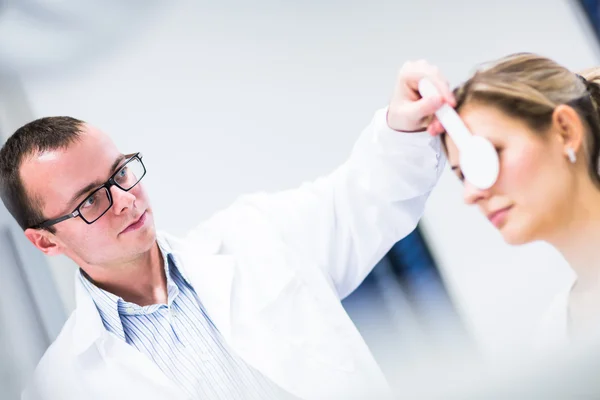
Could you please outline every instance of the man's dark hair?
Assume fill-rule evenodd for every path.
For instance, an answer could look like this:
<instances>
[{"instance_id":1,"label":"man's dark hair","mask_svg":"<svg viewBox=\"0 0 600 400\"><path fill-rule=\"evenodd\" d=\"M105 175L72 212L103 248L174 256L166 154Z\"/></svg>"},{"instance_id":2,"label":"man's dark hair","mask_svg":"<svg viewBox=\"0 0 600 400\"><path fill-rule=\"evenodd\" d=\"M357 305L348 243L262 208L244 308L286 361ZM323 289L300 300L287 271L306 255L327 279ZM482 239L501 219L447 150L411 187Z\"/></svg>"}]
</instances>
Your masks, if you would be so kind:
<instances>
[{"instance_id":1,"label":"man's dark hair","mask_svg":"<svg viewBox=\"0 0 600 400\"><path fill-rule=\"evenodd\" d=\"M0 150L0 197L8 210L21 227L24 230L40 223L45 220L42 210L43 199L28 195L21 177L20 168L26 158L43 152L66 148L78 139L81 133L84 122L70 117L59 116L42 118L33 121L19 128L6 142ZM50 226L49 231L55 232L54 228Z\"/></svg>"}]
</instances>

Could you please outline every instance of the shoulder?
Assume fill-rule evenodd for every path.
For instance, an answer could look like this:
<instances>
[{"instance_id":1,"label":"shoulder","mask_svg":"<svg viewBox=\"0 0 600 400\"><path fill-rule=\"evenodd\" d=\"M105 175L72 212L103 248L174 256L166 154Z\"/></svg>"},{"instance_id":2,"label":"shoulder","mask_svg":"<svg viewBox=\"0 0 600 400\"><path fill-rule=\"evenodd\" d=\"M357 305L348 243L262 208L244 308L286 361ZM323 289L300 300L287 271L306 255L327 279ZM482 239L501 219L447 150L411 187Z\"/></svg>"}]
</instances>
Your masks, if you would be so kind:
<instances>
[{"instance_id":1,"label":"shoulder","mask_svg":"<svg viewBox=\"0 0 600 400\"><path fill-rule=\"evenodd\" d=\"M274 232L273 221L267 210L273 198L277 196L277 193L257 192L240 196L228 206L217 211L191 228L183 237L175 237L159 230L158 236L175 247L193 242L207 243L208 238L234 239L241 236L248 240L248 236L256 237L258 232Z\"/></svg>"},{"instance_id":2,"label":"shoulder","mask_svg":"<svg viewBox=\"0 0 600 400\"><path fill-rule=\"evenodd\" d=\"M74 323L74 312L64 325L61 331L54 342L50 345L38 363L34 372L23 393L23 399L42 399L49 398L49 395L55 396L60 393L64 393L64 387L73 382L69 379L70 373L74 367L74 359L72 351L72 334Z\"/></svg>"}]
</instances>

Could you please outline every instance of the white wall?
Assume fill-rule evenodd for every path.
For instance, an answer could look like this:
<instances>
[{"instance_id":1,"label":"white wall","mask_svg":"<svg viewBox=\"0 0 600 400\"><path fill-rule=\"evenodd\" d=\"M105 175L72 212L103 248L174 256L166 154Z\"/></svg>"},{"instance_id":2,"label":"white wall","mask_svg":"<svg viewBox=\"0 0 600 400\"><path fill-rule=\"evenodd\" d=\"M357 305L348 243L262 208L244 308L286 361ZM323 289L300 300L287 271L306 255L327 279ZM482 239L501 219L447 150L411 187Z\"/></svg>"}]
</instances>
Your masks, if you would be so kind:
<instances>
[{"instance_id":1,"label":"white wall","mask_svg":"<svg viewBox=\"0 0 600 400\"><path fill-rule=\"evenodd\" d=\"M285 189L329 171L345 159L355 139L377 108L386 106L398 67L407 59L426 58L439 65L454 84L465 78L476 63L517 51L533 51L547 55L577 70L598 63L593 41L587 37L566 0L488 2L479 0L388 2L278 2L265 0L258 2L178 2L146 26L146 31L93 64L77 69L65 69L65 74L25 79L25 86L36 116L67 114L82 118L111 133L124 152L143 151L149 170L145 183L151 195L159 226L178 235L246 191ZM478 213L462 204L461 185L447 173L430 200L424 221L428 237L461 312L485 350L496 352L514 341L520 329L526 332L567 273L562 259L543 246L507 247ZM64 260L53 261L67 307L73 307L70 267Z\"/></svg>"}]
</instances>

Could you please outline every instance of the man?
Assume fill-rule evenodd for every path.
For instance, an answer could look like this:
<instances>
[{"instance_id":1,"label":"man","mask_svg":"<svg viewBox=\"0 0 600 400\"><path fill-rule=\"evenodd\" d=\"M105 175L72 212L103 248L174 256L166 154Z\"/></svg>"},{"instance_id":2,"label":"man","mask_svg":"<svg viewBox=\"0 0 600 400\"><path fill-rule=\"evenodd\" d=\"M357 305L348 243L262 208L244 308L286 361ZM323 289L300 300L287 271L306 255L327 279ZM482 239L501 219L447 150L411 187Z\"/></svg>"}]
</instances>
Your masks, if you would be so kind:
<instances>
[{"instance_id":1,"label":"man","mask_svg":"<svg viewBox=\"0 0 600 400\"><path fill-rule=\"evenodd\" d=\"M5 205L24 230L28 239L47 255L65 254L79 264L76 293L77 307L39 364L32 383L22 396L26 399L92 399L277 398L325 399L389 393L387 384L361 337L339 301L353 291L391 247L416 227L428 196L444 167L438 138L431 138L443 130L430 116L444 101L454 105L452 94L436 68L423 61L407 63L401 69L388 110L380 110L358 140L349 160L329 175L292 191L245 196L179 240L155 231L152 208L140 180L147 174L141 153L122 155L109 137L92 126L69 117L41 118L22 127L10 137L0 152L0 194ZM442 98L421 99L416 91L418 81L425 76L439 88Z\"/></svg>"}]
</instances>

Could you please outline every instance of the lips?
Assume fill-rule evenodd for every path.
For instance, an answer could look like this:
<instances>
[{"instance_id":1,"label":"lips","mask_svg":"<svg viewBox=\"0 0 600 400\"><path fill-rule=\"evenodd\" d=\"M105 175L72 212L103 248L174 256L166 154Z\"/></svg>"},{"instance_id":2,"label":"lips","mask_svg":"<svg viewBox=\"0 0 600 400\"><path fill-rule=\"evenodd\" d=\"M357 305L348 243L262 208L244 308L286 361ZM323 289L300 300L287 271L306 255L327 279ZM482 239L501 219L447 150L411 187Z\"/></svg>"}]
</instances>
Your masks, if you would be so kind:
<instances>
[{"instance_id":1,"label":"lips","mask_svg":"<svg viewBox=\"0 0 600 400\"><path fill-rule=\"evenodd\" d=\"M135 220L125 228L121 231L121 233L125 233L132 230L136 229L143 224L144 221L146 216L146 211L144 211L140 216L139 218Z\"/></svg>"},{"instance_id":2,"label":"lips","mask_svg":"<svg viewBox=\"0 0 600 400\"><path fill-rule=\"evenodd\" d=\"M487 215L488 218L492 224L498 228L500 228L504 223L506 219L508 213L512 206L509 206L492 212Z\"/></svg>"}]
</instances>

